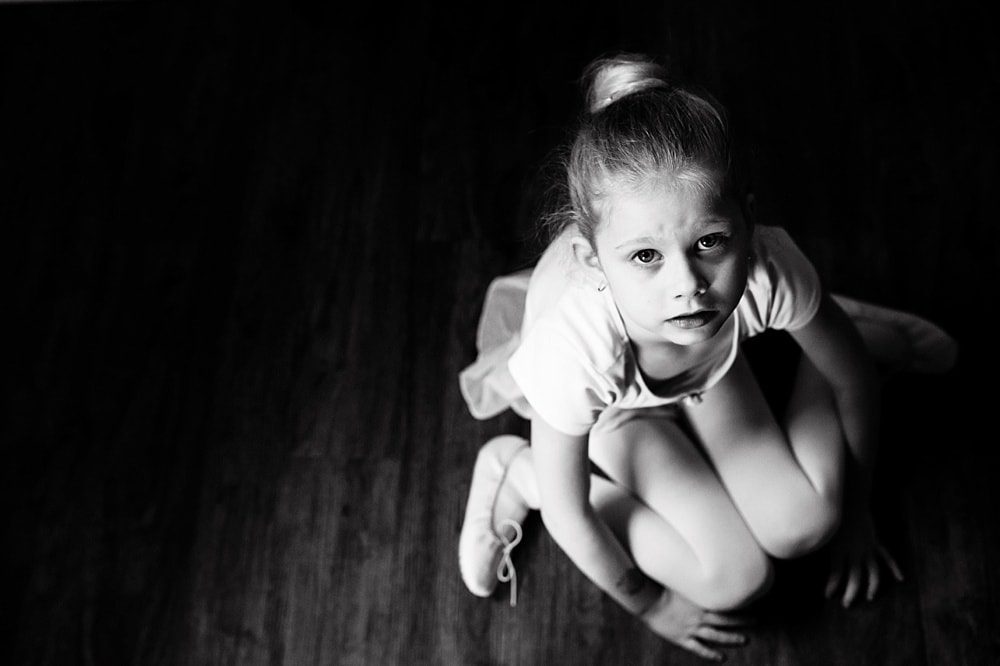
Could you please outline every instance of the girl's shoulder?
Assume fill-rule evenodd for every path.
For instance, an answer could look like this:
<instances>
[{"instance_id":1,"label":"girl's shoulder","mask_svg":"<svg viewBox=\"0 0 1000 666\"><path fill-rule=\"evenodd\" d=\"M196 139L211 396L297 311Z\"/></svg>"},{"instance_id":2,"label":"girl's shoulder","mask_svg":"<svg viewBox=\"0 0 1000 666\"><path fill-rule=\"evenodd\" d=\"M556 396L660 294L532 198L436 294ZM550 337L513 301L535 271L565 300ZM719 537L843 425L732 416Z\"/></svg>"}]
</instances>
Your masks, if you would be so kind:
<instances>
[{"instance_id":1,"label":"girl's shoulder","mask_svg":"<svg viewBox=\"0 0 1000 666\"><path fill-rule=\"evenodd\" d=\"M568 434L585 434L603 411L621 398L628 374L624 328L607 290L599 291L596 285L591 284L559 248L555 247L545 254L534 269L529 285L519 344L508 360L510 374L532 408L554 427Z\"/></svg>"},{"instance_id":2,"label":"girl's shoulder","mask_svg":"<svg viewBox=\"0 0 1000 666\"><path fill-rule=\"evenodd\" d=\"M780 261L794 255L801 254L801 251L791 236L784 227L773 225L757 224L754 229L753 239L752 243L755 257L767 261Z\"/></svg>"},{"instance_id":3,"label":"girl's shoulder","mask_svg":"<svg viewBox=\"0 0 1000 666\"><path fill-rule=\"evenodd\" d=\"M740 305L742 336L749 337L769 329L793 330L807 324L819 306L822 288L818 274L812 263L784 228L770 225L757 225L754 231L751 265L749 270L747 289Z\"/></svg>"},{"instance_id":4,"label":"girl's shoulder","mask_svg":"<svg viewBox=\"0 0 1000 666\"><path fill-rule=\"evenodd\" d=\"M521 335L521 345L536 348L587 366L598 374L614 374L616 367L620 365L628 343L616 309L604 292L589 293L584 289L569 287L546 309L530 321L526 318Z\"/></svg>"},{"instance_id":5,"label":"girl's shoulder","mask_svg":"<svg viewBox=\"0 0 1000 666\"><path fill-rule=\"evenodd\" d=\"M523 344L534 343L564 348L598 371L607 370L618 363L628 344L625 329L609 291L600 289L577 264L565 235L554 240L536 265L529 283L521 332Z\"/></svg>"}]
</instances>

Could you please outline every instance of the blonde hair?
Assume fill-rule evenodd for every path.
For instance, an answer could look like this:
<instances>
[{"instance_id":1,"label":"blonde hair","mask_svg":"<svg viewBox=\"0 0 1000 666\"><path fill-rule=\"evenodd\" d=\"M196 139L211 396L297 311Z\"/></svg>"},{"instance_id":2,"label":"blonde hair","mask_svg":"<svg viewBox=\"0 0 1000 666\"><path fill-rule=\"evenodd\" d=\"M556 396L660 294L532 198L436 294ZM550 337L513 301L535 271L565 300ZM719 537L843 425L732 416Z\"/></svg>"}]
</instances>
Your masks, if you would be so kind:
<instances>
[{"instance_id":1,"label":"blonde hair","mask_svg":"<svg viewBox=\"0 0 1000 666\"><path fill-rule=\"evenodd\" d=\"M727 193L738 194L744 183L734 155L732 136L724 108L708 94L679 84L671 79L666 68L648 56L637 54L621 54L594 60L585 69L581 80L585 95L585 107L568 153L562 160L565 192L564 205L542 221L552 238L570 224L575 224L592 246L599 217L600 204L611 189L638 188L664 175L699 186L721 186Z\"/></svg>"}]
</instances>

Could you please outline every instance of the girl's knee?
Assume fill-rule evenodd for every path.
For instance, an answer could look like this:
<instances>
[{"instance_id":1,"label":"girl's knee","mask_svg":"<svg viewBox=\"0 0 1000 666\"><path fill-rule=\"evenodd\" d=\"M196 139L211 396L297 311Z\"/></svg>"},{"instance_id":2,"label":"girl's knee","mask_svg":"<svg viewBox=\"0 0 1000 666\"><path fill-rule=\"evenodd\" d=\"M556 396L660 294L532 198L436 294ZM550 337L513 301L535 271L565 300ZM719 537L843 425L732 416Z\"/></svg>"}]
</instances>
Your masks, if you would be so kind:
<instances>
[{"instance_id":1,"label":"girl's knee","mask_svg":"<svg viewBox=\"0 0 1000 666\"><path fill-rule=\"evenodd\" d=\"M838 530L841 520L841 509L838 502L820 500L814 502L798 504L783 516L776 516L766 533L757 535L762 547L772 556L781 559L790 559L802 556L815 551L827 542Z\"/></svg>"},{"instance_id":2,"label":"girl's knee","mask_svg":"<svg viewBox=\"0 0 1000 666\"><path fill-rule=\"evenodd\" d=\"M668 581L660 581L664 586L675 589L696 604L705 609L722 612L740 608L761 597L769 590L774 579L774 566L766 553L754 544L753 548L735 548L719 558L703 562L697 575L687 577L685 581L675 587Z\"/></svg>"},{"instance_id":3,"label":"girl's knee","mask_svg":"<svg viewBox=\"0 0 1000 666\"><path fill-rule=\"evenodd\" d=\"M692 601L707 609L720 612L738 609L759 598L770 589L774 576L773 565L766 552L756 547L752 552L745 553L735 561L715 563L706 568L704 581L692 595Z\"/></svg>"}]
</instances>

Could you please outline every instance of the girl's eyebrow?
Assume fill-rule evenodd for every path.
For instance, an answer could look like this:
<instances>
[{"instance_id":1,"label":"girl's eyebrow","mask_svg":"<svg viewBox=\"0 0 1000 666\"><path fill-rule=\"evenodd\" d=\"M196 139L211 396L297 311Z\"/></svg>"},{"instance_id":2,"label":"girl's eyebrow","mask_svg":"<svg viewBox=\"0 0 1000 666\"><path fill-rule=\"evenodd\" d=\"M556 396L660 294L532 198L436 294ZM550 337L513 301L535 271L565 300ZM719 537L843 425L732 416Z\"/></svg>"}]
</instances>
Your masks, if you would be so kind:
<instances>
[{"instance_id":1,"label":"girl's eyebrow","mask_svg":"<svg viewBox=\"0 0 1000 666\"><path fill-rule=\"evenodd\" d=\"M615 249L620 249L626 246L637 244L651 244L656 243L659 239L652 237L648 236L644 236L628 240L616 246Z\"/></svg>"},{"instance_id":2,"label":"girl's eyebrow","mask_svg":"<svg viewBox=\"0 0 1000 666\"><path fill-rule=\"evenodd\" d=\"M700 227L708 227L714 225L723 225L728 227L732 226L733 222L730 218L723 216L716 216L712 215L702 219L700 222ZM614 249L620 249L624 247L636 244L653 244L658 242L659 238L650 236L644 236L626 240L618 245Z\"/></svg>"}]
</instances>

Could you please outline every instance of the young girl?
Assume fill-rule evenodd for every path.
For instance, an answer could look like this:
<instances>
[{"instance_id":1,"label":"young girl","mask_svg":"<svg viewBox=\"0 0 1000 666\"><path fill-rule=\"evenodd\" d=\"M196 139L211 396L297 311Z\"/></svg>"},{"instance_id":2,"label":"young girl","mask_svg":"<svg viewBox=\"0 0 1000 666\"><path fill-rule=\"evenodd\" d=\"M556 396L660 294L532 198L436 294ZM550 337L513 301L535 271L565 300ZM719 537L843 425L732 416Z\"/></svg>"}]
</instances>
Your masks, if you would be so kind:
<instances>
[{"instance_id":1,"label":"young girl","mask_svg":"<svg viewBox=\"0 0 1000 666\"><path fill-rule=\"evenodd\" d=\"M706 658L721 658L718 646L743 643L734 611L765 593L773 576L771 558L796 558L830 542L836 557L827 587L828 596L839 590L845 607L862 594L870 600L881 585L883 564L898 579L900 570L878 540L868 507L879 414L879 380L871 356L902 363L912 370L942 371L955 359L955 343L936 326L914 316L825 293L811 264L783 229L758 224L722 108L708 96L674 84L653 59L629 55L595 61L585 72L587 106L565 166L569 204L556 217L551 242L534 269L495 280L487 295L478 335L479 358L460 375L463 394L474 417L488 418L509 407L531 420L531 441L505 434L483 445L475 464L459 546L461 576L472 594L489 596L500 578L517 586L509 556L529 510L538 509L553 539L589 579L658 634ZM775 420L745 357L740 342L772 328L787 331L803 351L783 420Z\"/></svg>"}]
</instances>

